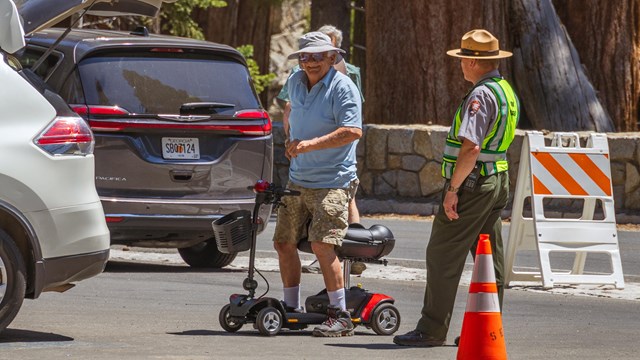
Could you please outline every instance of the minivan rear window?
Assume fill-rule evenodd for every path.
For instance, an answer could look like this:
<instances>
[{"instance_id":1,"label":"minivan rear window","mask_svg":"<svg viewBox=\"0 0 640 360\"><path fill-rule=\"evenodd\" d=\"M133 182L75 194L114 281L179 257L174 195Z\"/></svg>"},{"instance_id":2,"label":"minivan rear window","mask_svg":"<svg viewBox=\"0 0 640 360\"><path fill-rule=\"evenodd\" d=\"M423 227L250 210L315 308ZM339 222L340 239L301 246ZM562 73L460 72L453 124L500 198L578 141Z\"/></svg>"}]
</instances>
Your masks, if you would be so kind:
<instances>
[{"instance_id":1,"label":"minivan rear window","mask_svg":"<svg viewBox=\"0 0 640 360\"><path fill-rule=\"evenodd\" d=\"M133 52L124 54L109 54L86 58L79 63L79 73L87 105L99 105L118 106L133 114L179 114L181 105L196 102L215 102L235 105L235 107L223 107L216 110L219 115L231 115L237 111L245 109L256 109L260 107L259 102L253 90L249 73L244 65L232 59L207 54Z\"/></svg>"}]
</instances>

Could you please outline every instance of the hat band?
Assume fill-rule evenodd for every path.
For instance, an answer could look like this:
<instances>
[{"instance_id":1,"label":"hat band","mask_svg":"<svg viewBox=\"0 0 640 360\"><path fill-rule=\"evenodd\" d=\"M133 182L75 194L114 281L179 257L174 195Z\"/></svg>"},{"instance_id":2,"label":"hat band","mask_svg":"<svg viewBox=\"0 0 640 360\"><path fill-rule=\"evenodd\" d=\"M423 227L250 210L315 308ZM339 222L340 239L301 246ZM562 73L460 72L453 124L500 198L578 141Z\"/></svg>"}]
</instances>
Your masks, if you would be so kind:
<instances>
[{"instance_id":1,"label":"hat band","mask_svg":"<svg viewBox=\"0 0 640 360\"><path fill-rule=\"evenodd\" d=\"M500 51L499 50L491 51L480 51L463 48L461 48L459 54L459 55L470 56L492 56L499 55Z\"/></svg>"}]
</instances>

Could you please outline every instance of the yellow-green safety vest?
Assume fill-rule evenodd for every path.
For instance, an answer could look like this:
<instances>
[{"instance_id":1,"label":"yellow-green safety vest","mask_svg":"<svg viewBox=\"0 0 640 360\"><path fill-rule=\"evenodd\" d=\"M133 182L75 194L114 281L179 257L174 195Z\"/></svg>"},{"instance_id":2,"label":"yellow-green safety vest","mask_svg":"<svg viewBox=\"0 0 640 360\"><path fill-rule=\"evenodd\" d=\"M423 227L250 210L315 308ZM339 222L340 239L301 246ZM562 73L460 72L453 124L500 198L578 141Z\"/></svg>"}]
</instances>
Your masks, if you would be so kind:
<instances>
[{"instance_id":1,"label":"yellow-green safety vest","mask_svg":"<svg viewBox=\"0 0 640 360\"><path fill-rule=\"evenodd\" d=\"M485 176L509 170L506 153L515 136L515 130L520 116L520 103L510 84L501 77L493 77L480 82L471 91L480 86L486 86L494 95L499 104L497 118L490 130L483 141L477 161L482 164L480 175ZM457 137L462 120L461 115L466 100L466 96L456 111L453 124L447 136L442 163L442 176L448 179L452 176L460 149L462 144Z\"/></svg>"}]
</instances>

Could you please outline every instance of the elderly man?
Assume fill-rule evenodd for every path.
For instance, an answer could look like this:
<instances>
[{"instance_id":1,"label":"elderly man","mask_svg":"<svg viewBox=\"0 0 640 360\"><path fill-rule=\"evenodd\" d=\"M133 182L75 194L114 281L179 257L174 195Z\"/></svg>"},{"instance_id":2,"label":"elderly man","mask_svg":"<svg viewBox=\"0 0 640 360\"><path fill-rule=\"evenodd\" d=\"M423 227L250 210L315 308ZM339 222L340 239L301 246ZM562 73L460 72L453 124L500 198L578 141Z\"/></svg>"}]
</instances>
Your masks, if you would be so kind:
<instances>
[{"instance_id":1,"label":"elderly man","mask_svg":"<svg viewBox=\"0 0 640 360\"><path fill-rule=\"evenodd\" d=\"M356 142L362 135L361 104L360 95L356 86L347 76L335 70L333 66L342 50L333 46L329 37L319 32L310 32L299 38L299 49L288 57L297 58L302 69L289 77L288 84L291 106L289 121L289 138L285 141L286 155L291 159L288 188L302 192L299 197L287 197L283 199L284 206L279 208L274 238L274 247L278 253L281 276L283 283L285 305L292 311L300 308L301 263L297 250L297 242L308 232L308 237L321 269L330 302L328 321L313 330L313 336L347 336L353 334L353 325L346 307L344 281L340 262L334 250L334 246L340 246L348 226L347 218L349 201L354 196L357 184L356 167Z\"/></svg>"},{"instance_id":2,"label":"elderly man","mask_svg":"<svg viewBox=\"0 0 640 360\"><path fill-rule=\"evenodd\" d=\"M427 282L422 313L415 330L403 335L396 336L393 341L398 345L427 347L445 345L458 285L468 252L474 256L479 234L489 234L494 256L494 267L498 288L500 304L502 302L503 286L503 247L501 233L501 210L506 206L509 195L508 163L506 153L514 138L520 107L518 98L510 85L498 72L499 59L509 57L511 53L499 49L498 39L486 30L471 30L462 37L461 48L448 51L448 55L459 58L464 79L472 83L473 87L464 98L455 114L447 139L442 164L442 175L446 180L440 209L434 220L431 234L427 249Z\"/></svg>"},{"instance_id":3,"label":"elderly man","mask_svg":"<svg viewBox=\"0 0 640 360\"><path fill-rule=\"evenodd\" d=\"M341 56L332 67L340 72L348 76L357 85L362 103L364 99L362 92L360 68L348 63ZM286 82L277 97L279 99L285 102L283 116L283 126L286 137L289 137L289 114L291 109L288 88L288 82ZM327 35L331 40L332 45L337 48L341 47L342 40L343 36L341 31L332 25L322 25L317 31ZM349 204L349 208L348 223L360 223L360 217L354 196ZM290 76L302 69L297 65L292 70ZM360 267L365 266L361 262Z\"/></svg>"}]
</instances>

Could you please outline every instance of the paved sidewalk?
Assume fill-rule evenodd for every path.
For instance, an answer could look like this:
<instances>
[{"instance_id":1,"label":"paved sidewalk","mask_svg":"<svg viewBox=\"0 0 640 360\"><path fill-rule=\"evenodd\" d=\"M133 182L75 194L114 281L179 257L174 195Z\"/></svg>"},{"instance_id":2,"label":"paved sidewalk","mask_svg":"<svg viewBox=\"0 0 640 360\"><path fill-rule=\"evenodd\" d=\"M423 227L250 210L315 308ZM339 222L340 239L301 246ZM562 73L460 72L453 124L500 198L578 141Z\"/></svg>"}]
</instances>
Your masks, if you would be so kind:
<instances>
[{"instance_id":1,"label":"paved sidewalk","mask_svg":"<svg viewBox=\"0 0 640 360\"><path fill-rule=\"evenodd\" d=\"M624 289L617 289L610 285L570 285L556 286L552 289L544 289L538 284L520 282L513 285L511 289L523 291L528 291L546 294L558 294L627 300L640 302L640 284L627 282ZM422 282L426 281L426 269L396 265L389 265L367 264L367 269L360 275L351 277L352 286L357 283L359 278L410 281L417 281ZM144 249L144 251L125 251L115 248L111 252L111 260L135 261L179 265L184 263L178 253L167 250L161 252L155 252L156 249ZM256 268L268 272L279 272L279 267L276 252L264 251L258 251L256 258ZM239 256L226 268L236 270L244 270L248 268L249 258L245 256ZM468 286L472 275L472 264L466 264L464 272L461 279L460 286ZM310 262L313 257L312 255L304 255L303 260Z\"/></svg>"}]
</instances>

